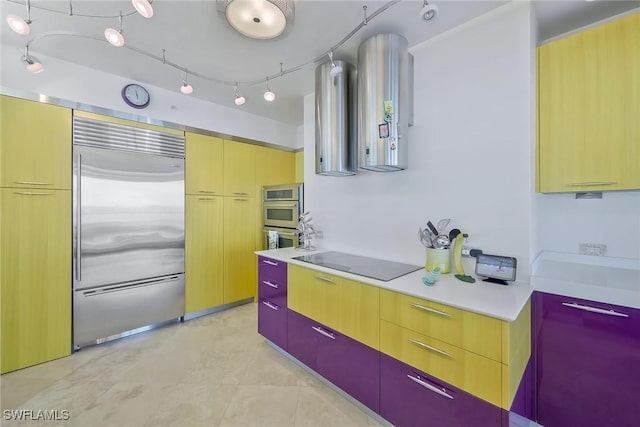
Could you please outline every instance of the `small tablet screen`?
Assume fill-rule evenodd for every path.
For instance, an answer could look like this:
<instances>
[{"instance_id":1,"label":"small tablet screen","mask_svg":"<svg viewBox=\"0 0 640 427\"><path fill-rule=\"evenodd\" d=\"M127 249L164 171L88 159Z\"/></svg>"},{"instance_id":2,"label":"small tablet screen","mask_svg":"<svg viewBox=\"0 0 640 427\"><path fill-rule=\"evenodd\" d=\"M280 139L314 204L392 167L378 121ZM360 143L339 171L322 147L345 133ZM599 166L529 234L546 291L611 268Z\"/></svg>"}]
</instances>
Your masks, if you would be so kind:
<instances>
[{"instance_id":1,"label":"small tablet screen","mask_svg":"<svg viewBox=\"0 0 640 427\"><path fill-rule=\"evenodd\" d=\"M509 281L515 280L516 274L516 267L517 263L516 259L517 258L484 254L477 255L476 272L477 275L486 277L499 279Z\"/></svg>"}]
</instances>

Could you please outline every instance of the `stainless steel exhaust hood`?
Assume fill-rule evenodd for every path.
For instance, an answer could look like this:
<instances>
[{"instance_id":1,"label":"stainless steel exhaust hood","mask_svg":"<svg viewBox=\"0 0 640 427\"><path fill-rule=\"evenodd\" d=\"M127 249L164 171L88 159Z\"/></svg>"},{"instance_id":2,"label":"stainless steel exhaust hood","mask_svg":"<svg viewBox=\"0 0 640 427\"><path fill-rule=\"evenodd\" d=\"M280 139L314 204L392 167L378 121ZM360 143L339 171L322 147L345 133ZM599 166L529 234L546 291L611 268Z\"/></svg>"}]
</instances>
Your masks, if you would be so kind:
<instances>
[{"instance_id":1,"label":"stainless steel exhaust hood","mask_svg":"<svg viewBox=\"0 0 640 427\"><path fill-rule=\"evenodd\" d=\"M411 60L408 50L408 41L398 34L380 34L365 40L359 47L358 52L357 95L359 168L374 171L394 171L406 169L408 164L408 127L412 120L411 115Z\"/></svg>"},{"instance_id":2,"label":"stainless steel exhaust hood","mask_svg":"<svg viewBox=\"0 0 640 427\"><path fill-rule=\"evenodd\" d=\"M315 93L316 117L315 121L316 143L316 174L338 176L354 175L357 170L357 145L356 74L353 66L344 61L338 60L319 65L316 69L315 76L316 89Z\"/></svg>"}]
</instances>

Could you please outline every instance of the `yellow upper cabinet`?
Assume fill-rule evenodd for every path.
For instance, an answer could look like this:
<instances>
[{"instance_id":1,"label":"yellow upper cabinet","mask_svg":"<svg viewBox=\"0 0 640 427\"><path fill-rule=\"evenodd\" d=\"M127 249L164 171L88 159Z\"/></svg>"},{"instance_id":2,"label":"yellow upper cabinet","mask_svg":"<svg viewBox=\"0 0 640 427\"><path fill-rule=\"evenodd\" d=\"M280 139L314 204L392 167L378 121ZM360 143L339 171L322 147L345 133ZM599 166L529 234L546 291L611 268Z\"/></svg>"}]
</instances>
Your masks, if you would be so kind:
<instances>
[{"instance_id":1,"label":"yellow upper cabinet","mask_svg":"<svg viewBox=\"0 0 640 427\"><path fill-rule=\"evenodd\" d=\"M224 173L224 157L223 153L224 147L224 143L222 139L205 135L185 132L186 155L185 166L186 175L185 179L186 191L187 194L205 195L223 195L224 189L223 183Z\"/></svg>"},{"instance_id":2,"label":"yellow upper cabinet","mask_svg":"<svg viewBox=\"0 0 640 427\"><path fill-rule=\"evenodd\" d=\"M256 182L259 188L266 185L288 184L295 181L295 160L294 153L272 148L256 146Z\"/></svg>"},{"instance_id":3,"label":"yellow upper cabinet","mask_svg":"<svg viewBox=\"0 0 640 427\"><path fill-rule=\"evenodd\" d=\"M304 180L304 151L299 151L295 153L295 182L303 182Z\"/></svg>"},{"instance_id":4,"label":"yellow upper cabinet","mask_svg":"<svg viewBox=\"0 0 640 427\"><path fill-rule=\"evenodd\" d=\"M226 140L224 140L224 194L229 196L244 197L254 197L256 193L256 146L249 144Z\"/></svg>"},{"instance_id":5,"label":"yellow upper cabinet","mask_svg":"<svg viewBox=\"0 0 640 427\"><path fill-rule=\"evenodd\" d=\"M1 126L0 145L0 187L33 187L47 189L71 189L72 110L62 107L5 96L0 97Z\"/></svg>"},{"instance_id":6,"label":"yellow upper cabinet","mask_svg":"<svg viewBox=\"0 0 640 427\"><path fill-rule=\"evenodd\" d=\"M640 82L640 12L620 19L541 46L538 50L538 161L537 192L567 192L640 189Z\"/></svg>"}]
</instances>

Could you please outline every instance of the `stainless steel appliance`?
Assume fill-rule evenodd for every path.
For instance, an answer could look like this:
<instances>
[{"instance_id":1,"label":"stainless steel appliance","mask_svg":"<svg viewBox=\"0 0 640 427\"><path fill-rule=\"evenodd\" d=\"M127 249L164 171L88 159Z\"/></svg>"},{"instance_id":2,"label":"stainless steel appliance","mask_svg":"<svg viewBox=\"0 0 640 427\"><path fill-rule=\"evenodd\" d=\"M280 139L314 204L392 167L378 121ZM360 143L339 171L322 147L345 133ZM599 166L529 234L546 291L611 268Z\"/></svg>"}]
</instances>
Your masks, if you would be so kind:
<instances>
[{"instance_id":1,"label":"stainless steel appliance","mask_svg":"<svg viewBox=\"0 0 640 427\"><path fill-rule=\"evenodd\" d=\"M375 171L396 171L406 169L408 164L408 128L412 122L413 109L412 90L412 56L408 53L408 40L397 34L379 34L364 41L358 48L357 91L359 168Z\"/></svg>"},{"instance_id":2,"label":"stainless steel appliance","mask_svg":"<svg viewBox=\"0 0 640 427\"><path fill-rule=\"evenodd\" d=\"M315 82L316 86L315 95L316 109L315 119L316 173L321 175L338 176L355 175L357 170L357 134L356 75L355 68L347 62L336 60L319 65L315 72ZM336 70L339 66L343 70L336 75Z\"/></svg>"},{"instance_id":3,"label":"stainless steel appliance","mask_svg":"<svg viewBox=\"0 0 640 427\"><path fill-rule=\"evenodd\" d=\"M389 281L415 271L422 269L424 267L389 261L349 254L340 252L332 251L328 252L306 255L293 258L294 259L325 267L334 269L383 281Z\"/></svg>"},{"instance_id":4,"label":"stainless steel appliance","mask_svg":"<svg viewBox=\"0 0 640 427\"><path fill-rule=\"evenodd\" d=\"M74 347L78 347L130 330L184 316L184 137L98 121L74 116L73 157L74 250L73 265Z\"/></svg>"},{"instance_id":5,"label":"stainless steel appliance","mask_svg":"<svg viewBox=\"0 0 640 427\"><path fill-rule=\"evenodd\" d=\"M303 212L304 199L303 190L303 184L299 183L291 184L271 186L267 186L263 187L263 205L264 245L265 249L270 248L269 241L269 231L277 232L277 247L293 247L298 245L299 241L297 228L300 214Z\"/></svg>"}]
</instances>

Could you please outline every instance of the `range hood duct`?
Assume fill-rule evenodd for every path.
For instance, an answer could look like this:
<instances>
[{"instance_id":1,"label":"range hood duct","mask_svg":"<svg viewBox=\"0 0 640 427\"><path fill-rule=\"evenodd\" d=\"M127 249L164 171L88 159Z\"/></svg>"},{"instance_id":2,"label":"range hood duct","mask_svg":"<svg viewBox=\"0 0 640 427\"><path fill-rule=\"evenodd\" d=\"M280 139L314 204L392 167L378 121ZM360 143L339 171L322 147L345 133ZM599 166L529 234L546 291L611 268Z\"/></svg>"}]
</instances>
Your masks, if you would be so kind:
<instances>
[{"instance_id":1,"label":"range hood duct","mask_svg":"<svg viewBox=\"0 0 640 427\"><path fill-rule=\"evenodd\" d=\"M412 77L412 58L409 54L407 39L397 34L379 34L364 41L358 48L358 64L357 91L359 168L374 171L396 171L406 169L408 165L408 128L412 119L412 95L410 89Z\"/></svg>"},{"instance_id":2,"label":"range hood duct","mask_svg":"<svg viewBox=\"0 0 640 427\"><path fill-rule=\"evenodd\" d=\"M356 73L352 65L342 60L335 60L335 67L341 67L343 71L332 76L331 71L334 65L330 62L319 65L315 72L315 110L316 173L321 175L340 176L354 175L357 171L357 140L356 79Z\"/></svg>"}]
</instances>

